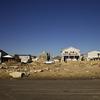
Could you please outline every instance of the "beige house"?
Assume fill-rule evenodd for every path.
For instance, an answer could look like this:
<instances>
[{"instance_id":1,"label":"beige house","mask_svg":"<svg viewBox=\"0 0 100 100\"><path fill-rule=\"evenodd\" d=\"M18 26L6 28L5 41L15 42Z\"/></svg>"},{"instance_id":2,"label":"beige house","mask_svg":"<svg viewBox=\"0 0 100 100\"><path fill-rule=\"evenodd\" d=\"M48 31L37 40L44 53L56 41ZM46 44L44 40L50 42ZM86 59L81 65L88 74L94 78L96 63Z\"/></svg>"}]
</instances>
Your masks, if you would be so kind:
<instances>
[{"instance_id":1,"label":"beige house","mask_svg":"<svg viewBox=\"0 0 100 100\"><path fill-rule=\"evenodd\" d=\"M80 57L80 50L73 47L68 47L70 48L66 48L61 51L61 57L62 55L61 60L62 62L71 61L78 61Z\"/></svg>"},{"instance_id":2,"label":"beige house","mask_svg":"<svg viewBox=\"0 0 100 100\"><path fill-rule=\"evenodd\" d=\"M92 52L88 52L87 56L87 60L100 60L100 51L90 51Z\"/></svg>"}]
</instances>

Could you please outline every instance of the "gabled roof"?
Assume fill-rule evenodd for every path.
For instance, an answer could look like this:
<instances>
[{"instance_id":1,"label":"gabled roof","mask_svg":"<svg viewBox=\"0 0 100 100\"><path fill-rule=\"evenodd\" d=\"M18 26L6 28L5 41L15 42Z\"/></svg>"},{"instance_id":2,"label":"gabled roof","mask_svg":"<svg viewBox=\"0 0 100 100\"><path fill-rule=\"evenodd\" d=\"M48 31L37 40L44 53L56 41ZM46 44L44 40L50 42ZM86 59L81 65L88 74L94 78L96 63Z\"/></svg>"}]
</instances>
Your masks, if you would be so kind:
<instances>
[{"instance_id":1,"label":"gabled roof","mask_svg":"<svg viewBox=\"0 0 100 100\"><path fill-rule=\"evenodd\" d=\"M8 55L9 54L4 51L0 49L0 51L2 54L2 56Z\"/></svg>"},{"instance_id":2,"label":"gabled roof","mask_svg":"<svg viewBox=\"0 0 100 100\"><path fill-rule=\"evenodd\" d=\"M73 47L68 47L70 48L66 48L61 51L67 50L65 51L76 51L80 52L80 50Z\"/></svg>"}]
</instances>

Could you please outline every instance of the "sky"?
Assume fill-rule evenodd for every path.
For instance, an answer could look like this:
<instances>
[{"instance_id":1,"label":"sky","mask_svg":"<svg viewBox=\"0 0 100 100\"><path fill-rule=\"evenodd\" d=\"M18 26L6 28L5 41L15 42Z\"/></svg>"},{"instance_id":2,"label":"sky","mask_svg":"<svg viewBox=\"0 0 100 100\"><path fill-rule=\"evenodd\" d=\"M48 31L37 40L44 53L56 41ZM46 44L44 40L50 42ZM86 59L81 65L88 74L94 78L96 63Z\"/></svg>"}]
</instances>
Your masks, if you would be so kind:
<instances>
[{"instance_id":1,"label":"sky","mask_svg":"<svg viewBox=\"0 0 100 100\"><path fill-rule=\"evenodd\" d=\"M37 55L41 52L45 50L45 51L50 52L54 55L58 55L63 48L67 48L71 46L80 49L82 53L84 53L93 50L100 50L100 0L0 0L0 49L2 49L8 52L8 53L17 54L28 54Z\"/></svg>"}]
</instances>

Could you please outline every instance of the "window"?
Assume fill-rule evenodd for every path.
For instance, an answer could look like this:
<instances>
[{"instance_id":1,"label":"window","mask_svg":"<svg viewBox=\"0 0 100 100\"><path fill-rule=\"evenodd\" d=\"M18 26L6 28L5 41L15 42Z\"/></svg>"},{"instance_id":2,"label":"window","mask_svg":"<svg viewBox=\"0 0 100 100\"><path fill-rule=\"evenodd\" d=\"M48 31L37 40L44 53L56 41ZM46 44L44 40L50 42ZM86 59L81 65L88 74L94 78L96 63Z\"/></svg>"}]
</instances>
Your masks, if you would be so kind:
<instances>
[{"instance_id":1,"label":"window","mask_svg":"<svg viewBox=\"0 0 100 100\"><path fill-rule=\"evenodd\" d=\"M65 53L68 53L66 50Z\"/></svg>"}]
</instances>

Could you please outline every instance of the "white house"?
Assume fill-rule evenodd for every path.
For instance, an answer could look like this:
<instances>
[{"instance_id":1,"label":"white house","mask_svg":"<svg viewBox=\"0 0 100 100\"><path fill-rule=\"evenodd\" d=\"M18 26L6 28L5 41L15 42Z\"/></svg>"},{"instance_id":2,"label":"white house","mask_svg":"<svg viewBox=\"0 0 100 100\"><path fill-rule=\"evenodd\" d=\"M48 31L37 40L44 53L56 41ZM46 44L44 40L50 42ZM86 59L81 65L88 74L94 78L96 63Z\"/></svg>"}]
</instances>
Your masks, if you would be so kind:
<instances>
[{"instance_id":1,"label":"white house","mask_svg":"<svg viewBox=\"0 0 100 100\"><path fill-rule=\"evenodd\" d=\"M18 57L20 59L21 63L27 63L32 61L31 56L32 55L15 55L15 57Z\"/></svg>"},{"instance_id":2,"label":"white house","mask_svg":"<svg viewBox=\"0 0 100 100\"><path fill-rule=\"evenodd\" d=\"M61 57L62 55L61 61L65 61L63 62L70 61L75 61L79 60L80 56L80 50L73 47L68 47L70 48L66 48L61 51Z\"/></svg>"},{"instance_id":3,"label":"white house","mask_svg":"<svg viewBox=\"0 0 100 100\"><path fill-rule=\"evenodd\" d=\"M90 51L92 52L88 52L87 59L88 60L100 60L100 51Z\"/></svg>"}]
</instances>

